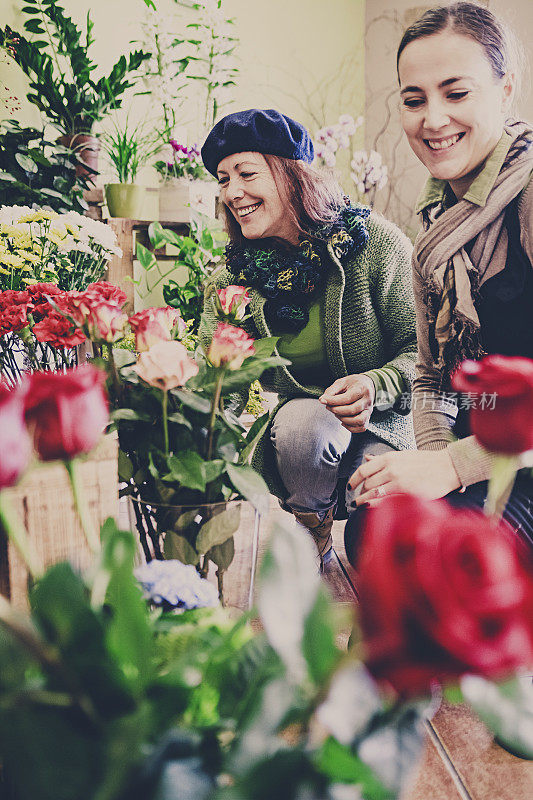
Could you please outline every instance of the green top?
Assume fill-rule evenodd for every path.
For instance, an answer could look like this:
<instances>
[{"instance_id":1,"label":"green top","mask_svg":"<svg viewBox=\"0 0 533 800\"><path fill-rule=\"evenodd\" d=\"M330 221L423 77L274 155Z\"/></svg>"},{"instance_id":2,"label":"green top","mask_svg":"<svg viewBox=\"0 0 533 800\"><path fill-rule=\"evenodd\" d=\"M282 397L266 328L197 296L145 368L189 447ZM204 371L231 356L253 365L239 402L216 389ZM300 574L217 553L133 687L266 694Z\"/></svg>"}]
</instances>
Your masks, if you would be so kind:
<instances>
[{"instance_id":1,"label":"green top","mask_svg":"<svg viewBox=\"0 0 533 800\"><path fill-rule=\"evenodd\" d=\"M319 298L309 306L309 320L302 330L296 333L288 333L281 335L277 345L279 355L291 361L291 370L301 384L321 386L325 389L333 383L334 379L328 365L324 336L325 312L325 295ZM376 402L384 401L386 396L392 406L406 389L406 384L401 373L394 367L390 366L364 371L374 382L376 393Z\"/></svg>"},{"instance_id":2,"label":"green top","mask_svg":"<svg viewBox=\"0 0 533 800\"><path fill-rule=\"evenodd\" d=\"M504 131L497 145L487 159L482 170L472 182L463 199L482 207L485 206L488 197L493 188L498 175L513 141L513 137ZM449 201L449 184L447 180L430 178L426 183L420 195L415 208L417 214L429 205L443 201L446 208L450 207L456 200Z\"/></svg>"}]
</instances>

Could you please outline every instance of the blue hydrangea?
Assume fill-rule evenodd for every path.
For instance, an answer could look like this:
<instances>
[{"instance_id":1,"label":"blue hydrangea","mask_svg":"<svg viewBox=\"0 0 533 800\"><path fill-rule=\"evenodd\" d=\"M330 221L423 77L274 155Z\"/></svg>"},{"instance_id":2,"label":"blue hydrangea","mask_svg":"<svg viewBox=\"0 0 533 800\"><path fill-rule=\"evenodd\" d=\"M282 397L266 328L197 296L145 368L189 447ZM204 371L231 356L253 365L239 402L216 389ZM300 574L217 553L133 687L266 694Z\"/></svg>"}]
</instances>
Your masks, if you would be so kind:
<instances>
[{"instance_id":1,"label":"blue hydrangea","mask_svg":"<svg viewBox=\"0 0 533 800\"><path fill-rule=\"evenodd\" d=\"M184 564L177 560L154 560L148 563L136 568L134 572L135 576L143 588L144 598L159 606L186 609L217 606L219 602L217 589L214 585L205 579L201 578L194 566Z\"/></svg>"}]
</instances>

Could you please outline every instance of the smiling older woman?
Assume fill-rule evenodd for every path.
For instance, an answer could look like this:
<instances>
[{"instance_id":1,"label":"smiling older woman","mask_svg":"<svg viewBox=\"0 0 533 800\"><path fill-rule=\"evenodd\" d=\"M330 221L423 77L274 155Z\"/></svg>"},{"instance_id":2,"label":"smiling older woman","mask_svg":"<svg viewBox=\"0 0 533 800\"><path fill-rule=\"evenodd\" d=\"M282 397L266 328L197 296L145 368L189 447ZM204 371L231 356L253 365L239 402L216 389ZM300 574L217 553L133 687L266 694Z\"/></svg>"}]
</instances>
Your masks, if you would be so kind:
<instances>
[{"instance_id":1,"label":"smiling older woman","mask_svg":"<svg viewBox=\"0 0 533 800\"><path fill-rule=\"evenodd\" d=\"M237 283L249 287L251 318L241 324L252 337L278 336L277 352L291 362L289 367L279 367L262 377L264 387L280 393L280 404L273 415L269 429L255 450L253 463L287 510L312 533L320 561L331 551L331 530L334 517L347 518L345 492L347 477L366 455L414 446L408 403L416 350L413 301L409 275L411 244L396 227L366 207L350 205L336 182L312 168L313 145L304 126L275 110L251 110L229 115L215 125L201 151L206 168L219 180L230 240L226 253L226 264L207 291L201 338L208 344L216 323L212 291Z\"/></svg>"}]
</instances>

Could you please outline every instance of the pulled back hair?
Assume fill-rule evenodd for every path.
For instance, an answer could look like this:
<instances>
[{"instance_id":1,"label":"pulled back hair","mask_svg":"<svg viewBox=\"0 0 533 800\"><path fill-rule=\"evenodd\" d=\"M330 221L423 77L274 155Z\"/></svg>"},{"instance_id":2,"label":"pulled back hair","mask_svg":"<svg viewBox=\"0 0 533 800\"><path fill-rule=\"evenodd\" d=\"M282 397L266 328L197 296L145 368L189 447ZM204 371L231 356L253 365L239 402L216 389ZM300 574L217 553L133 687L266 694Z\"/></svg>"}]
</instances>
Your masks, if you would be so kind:
<instances>
[{"instance_id":1,"label":"pulled back hair","mask_svg":"<svg viewBox=\"0 0 533 800\"><path fill-rule=\"evenodd\" d=\"M428 10L404 32L397 51L397 72L401 54L408 44L418 39L447 30L473 38L482 46L496 80L500 80L507 72L514 70L516 86L520 75L523 57L521 48L516 38L503 22L485 7L475 2L454 2L449 5L436 7Z\"/></svg>"},{"instance_id":2,"label":"pulled back hair","mask_svg":"<svg viewBox=\"0 0 533 800\"><path fill-rule=\"evenodd\" d=\"M317 224L331 222L335 220L344 204L342 189L332 175L318 170L304 162L268 154L263 155L271 171L282 201L285 205L287 214L296 225L299 232L304 235ZM242 234L241 227L229 209L223 205L227 231L232 242L241 244L246 241Z\"/></svg>"}]
</instances>

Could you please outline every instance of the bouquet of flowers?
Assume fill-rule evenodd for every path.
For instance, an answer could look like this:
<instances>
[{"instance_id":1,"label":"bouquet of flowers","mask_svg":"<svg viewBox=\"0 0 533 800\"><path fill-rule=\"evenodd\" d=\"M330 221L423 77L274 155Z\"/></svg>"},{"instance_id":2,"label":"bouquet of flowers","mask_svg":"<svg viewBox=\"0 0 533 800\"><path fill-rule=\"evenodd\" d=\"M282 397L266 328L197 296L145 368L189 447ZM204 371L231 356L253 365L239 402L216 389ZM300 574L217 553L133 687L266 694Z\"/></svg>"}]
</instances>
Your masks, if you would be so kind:
<instances>
[{"instance_id":1,"label":"bouquet of flowers","mask_svg":"<svg viewBox=\"0 0 533 800\"><path fill-rule=\"evenodd\" d=\"M248 432L224 404L224 398L239 391L247 395L249 386L267 368L288 362L274 355L275 337L255 341L231 323L241 320L248 298L242 287L230 287L221 298L221 320L207 352L197 351L195 360L180 340L188 330L178 311L170 307L146 309L129 317L123 312L124 294L116 287L99 283L82 292L71 292L53 301L54 311L64 322L63 336L87 337L101 353L101 362L107 370L113 421L118 430L120 448L119 473L125 485L122 494L131 496L145 559L175 558L195 566L204 577L212 561L216 566L221 593L224 572L234 558L233 534L239 526L240 507L231 502L244 497L262 514L268 510L268 492L264 481L246 462L268 423L268 414L258 419ZM134 331L136 353L115 347Z\"/></svg>"},{"instance_id":2,"label":"bouquet of flowers","mask_svg":"<svg viewBox=\"0 0 533 800\"><path fill-rule=\"evenodd\" d=\"M34 283L44 282L57 284L63 290L83 290L91 283L103 276L108 262L113 256L122 254L114 232L108 225L91 219L73 211L61 214L45 209L32 209L22 206L1 206L0 211L0 290L21 290Z\"/></svg>"},{"instance_id":3,"label":"bouquet of flowers","mask_svg":"<svg viewBox=\"0 0 533 800\"><path fill-rule=\"evenodd\" d=\"M102 376L94 367L86 366L67 375L33 375L30 386L10 391L0 386L0 525L19 549L33 577L27 621L0 595L0 790L7 778L20 800L67 798L124 800L181 800L186 785L189 800L251 798L393 800L403 794L422 751L425 719L434 713L442 692L450 703L466 697L504 745L525 757L533 757L531 681L525 690L514 675L533 665L533 571L529 560L506 528L478 513L452 510L444 501L431 502L407 496L388 496L369 512L362 535L359 619L347 649L339 646L340 621L314 568L314 556L310 538L294 527L274 529L261 569L256 605L262 632L253 634L244 616L235 621L217 607L215 595L195 573L171 562L133 569L135 545L131 532L119 530L110 518L97 536L87 531L95 556L94 568L81 577L67 564L52 565L45 573L10 508L6 488L14 484L27 465L32 448L41 460L63 459L69 470L77 503L81 498L72 463L95 445L108 414ZM522 415L524 436L512 449L531 448L533 420L523 389L533 387L532 365L509 365L518 381L504 387L502 411ZM236 319L241 301L234 296L221 298L221 306ZM94 317L104 320L106 306L93 304ZM142 598L136 574L148 603L159 607L151 612ZM84 409L84 426L75 424Z\"/></svg>"},{"instance_id":4,"label":"bouquet of flowers","mask_svg":"<svg viewBox=\"0 0 533 800\"><path fill-rule=\"evenodd\" d=\"M153 165L163 180L169 180L173 178L186 178L190 180L197 179L206 179L209 177L203 166L197 144L195 144L190 147L180 144L174 139L170 139L167 145L163 146L162 159L158 161Z\"/></svg>"}]
</instances>

